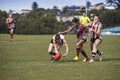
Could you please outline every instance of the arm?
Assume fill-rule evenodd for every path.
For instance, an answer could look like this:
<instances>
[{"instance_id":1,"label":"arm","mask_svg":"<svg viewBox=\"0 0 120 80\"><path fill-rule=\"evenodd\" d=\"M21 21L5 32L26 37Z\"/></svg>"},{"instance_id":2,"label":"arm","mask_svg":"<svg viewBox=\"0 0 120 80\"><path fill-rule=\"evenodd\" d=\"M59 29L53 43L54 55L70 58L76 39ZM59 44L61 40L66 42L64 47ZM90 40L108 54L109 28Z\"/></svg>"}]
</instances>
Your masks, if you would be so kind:
<instances>
[{"instance_id":1,"label":"arm","mask_svg":"<svg viewBox=\"0 0 120 80\"><path fill-rule=\"evenodd\" d=\"M66 49L66 53L62 55L64 56L63 57L67 56L68 55L68 51L69 49L68 45L65 39L63 39L63 41L65 45Z\"/></svg>"},{"instance_id":2,"label":"arm","mask_svg":"<svg viewBox=\"0 0 120 80\"><path fill-rule=\"evenodd\" d=\"M89 32L90 27L90 23L85 26L84 26Z\"/></svg>"},{"instance_id":3,"label":"arm","mask_svg":"<svg viewBox=\"0 0 120 80\"><path fill-rule=\"evenodd\" d=\"M12 21L9 21L7 17L6 22L7 24L11 24L15 22L16 22L14 18L13 17Z\"/></svg>"},{"instance_id":4,"label":"arm","mask_svg":"<svg viewBox=\"0 0 120 80\"><path fill-rule=\"evenodd\" d=\"M70 27L66 30L62 32L58 32L58 34L64 34L72 31L72 30L74 26Z\"/></svg>"},{"instance_id":5,"label":"arm","mask_svg":"<svg viewBox=\"0 0 120 80\"><path fill-rule=\"evenodd\" d=\"M9 22L8 17L6 20L6 24L10 23Z\"/></svg>"},{"instance_id":6,"label":"arm","mask_svg":"<svg viewBox=\"0 0 120 80\"><path fill-rule=\"evenodd\" d=\"M88 16L87 19L89 23L90 21L89 17Z\"/></svg>"},{"instance_id":7,"label":"arm","mask_svg":"<svg viewBox=\"0 0 120 80\"><path fill-rule=\"evenodd\" d=\"M80 19L80 23L82 23L82 16Z\"/></svg>"}]
</instances>

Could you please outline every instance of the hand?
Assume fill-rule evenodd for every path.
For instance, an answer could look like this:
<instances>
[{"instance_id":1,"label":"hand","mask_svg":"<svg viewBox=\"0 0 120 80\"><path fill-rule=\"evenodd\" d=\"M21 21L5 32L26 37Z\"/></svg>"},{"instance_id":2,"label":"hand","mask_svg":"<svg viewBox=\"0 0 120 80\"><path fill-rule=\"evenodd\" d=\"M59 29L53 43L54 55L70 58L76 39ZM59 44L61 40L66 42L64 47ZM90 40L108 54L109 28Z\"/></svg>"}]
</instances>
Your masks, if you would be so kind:
<instances>
[{"instance_id":1,"label":"hand","mask_svg":"<svg viewBox=\"0 0 120 80\"><path fill-rule=\"evenodd\" d=\"M90 33L94 31L93 30L91 27L89 30Z\"/></svg>"},{"instance_id":2,"label":"hand","mask_svg":"<svg viewBox=\"0 0 120 80\"><path fill-rule=\"evenodd\" d=\"M62 34L61 30L60 32L59 30L58 34Z\"/></svg>"}]
</instances>

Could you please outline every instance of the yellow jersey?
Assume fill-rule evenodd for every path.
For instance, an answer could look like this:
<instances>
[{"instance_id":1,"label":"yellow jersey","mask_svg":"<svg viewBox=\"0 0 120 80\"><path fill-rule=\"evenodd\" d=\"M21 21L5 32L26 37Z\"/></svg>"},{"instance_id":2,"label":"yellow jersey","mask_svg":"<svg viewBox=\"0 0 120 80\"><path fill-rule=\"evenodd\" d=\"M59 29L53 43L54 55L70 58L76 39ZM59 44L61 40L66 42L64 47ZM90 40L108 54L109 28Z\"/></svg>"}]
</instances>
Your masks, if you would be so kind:
<instances>
[{"instance_id":1,"label":"yellow jersey","mask_svg":"<svg viewBox=\"0 0 120 80\"><path fill-rule=\"evenodd\" d=\"M80 19L80 23L84 25L87 25L90 21L90 19L86 16L82 16Z\"/></svg>"}]
</instances>

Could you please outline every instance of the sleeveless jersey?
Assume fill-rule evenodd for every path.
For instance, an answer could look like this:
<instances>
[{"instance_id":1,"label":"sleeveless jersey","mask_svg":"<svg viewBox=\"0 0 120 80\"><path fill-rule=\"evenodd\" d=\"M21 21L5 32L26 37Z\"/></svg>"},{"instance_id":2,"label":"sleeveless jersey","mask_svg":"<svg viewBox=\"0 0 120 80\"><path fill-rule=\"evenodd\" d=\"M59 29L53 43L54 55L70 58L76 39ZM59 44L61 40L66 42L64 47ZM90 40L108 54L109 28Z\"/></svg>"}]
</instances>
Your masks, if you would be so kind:
<instances>
[{"instance_id":1,"label":"sleeveless jersey","mask_svg":"<svg viewBox=\"0 0 120 80\"><path fill-rule=\"evenodd\" d=\"M98 21L95 25L95 22L92 22L89 24L90 28L95 29L93 30L98 31L98 26L99 28L101 23L99 22ZM92 38L102 39L101 32L100 35L96 35L93 31L92 36Z\"/></svg>"},{"instance_id":2,"label":"sleeveless jersey","mask_svg":"<svg viewBox=\"0 0 120 80\"><path fill-rule=\"evenodd\" d=\"M60 40L58 44L63 44L63 41L64 37L61 33L60 36ZM51 43L53 43L53 38L54 40L56 35L54 35L51 40Z\"/></svg>"},{"instance_id":3,"label":"sleeveless jersey","mask_svg":"<svg viewBox=\"0 0 120 80\"><path fill-rule=\"evenodd\" d=\"M14 20L15 22L14 18L9 18L7 19L9 23L8 24L8 28L10 29L15 28Z\"/></svg>"},{"instance_id":4,"label":"sleeveless jersey","mask_svg":"<svg viewBox=\"0 0 120 80\"><path fill-rule=\"evenodd\" d=\"M77 34L77 38L78 40L83 39L87 39L87 32L86 28L83 27L83 25L80 25L79 28L74 27L73 29L76 34Z\"/></svg>"}]
</instances>

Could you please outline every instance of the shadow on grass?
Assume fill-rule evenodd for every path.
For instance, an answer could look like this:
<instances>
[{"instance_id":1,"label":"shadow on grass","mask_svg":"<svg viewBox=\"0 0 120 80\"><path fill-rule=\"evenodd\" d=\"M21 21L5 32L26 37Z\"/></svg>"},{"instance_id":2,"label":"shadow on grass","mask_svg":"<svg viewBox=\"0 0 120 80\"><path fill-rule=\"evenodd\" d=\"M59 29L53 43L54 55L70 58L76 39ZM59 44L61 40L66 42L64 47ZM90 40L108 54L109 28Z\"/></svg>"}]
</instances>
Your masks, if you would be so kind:
<instances>
[{"instance_id":1,"label":"shadow on grass","mask_svg":"<svg viewBox=\"0 0 120 80\"><path fill-rule=\"evenodd\" d=\"M78 62L80 61L68 60L61 60L57 62L64 63L74 62Z\"/></svg>"},{"instance_id":2,"label":"shadow on grass","mask_svg":"<svg viewBox=\"0 0 120 80\"><path fill-rule=\"evenodd\" d=\"M103 59L103 61L120 61L120 58L106 58L108 59Z\"/></svg>"},{"instance_id":3,"label":"shadow on grass","mask_svg":"<svg viewBox=\"0 0 120 80\"><path fill-rule=\"evenodd\" d=\"M81 61L77 60L79 61L69 60L60 60L56 62L62 63L66 63L77 62L83 62ZM120 58L105 58L107 59L103 59L102 61L120 61ZM100 60L96 60L94 61L98 61ZM89 62L88 60L87 62Z\"/></svg>"}]
</instances>

